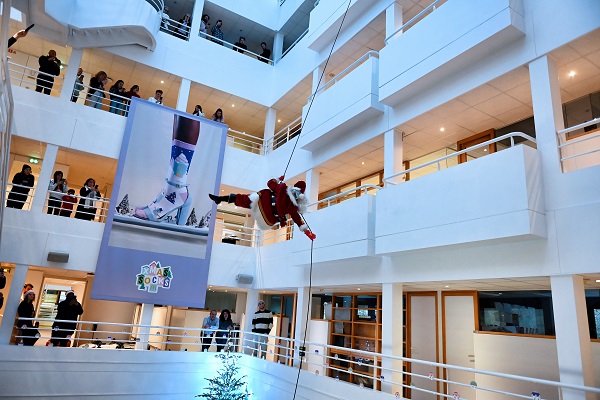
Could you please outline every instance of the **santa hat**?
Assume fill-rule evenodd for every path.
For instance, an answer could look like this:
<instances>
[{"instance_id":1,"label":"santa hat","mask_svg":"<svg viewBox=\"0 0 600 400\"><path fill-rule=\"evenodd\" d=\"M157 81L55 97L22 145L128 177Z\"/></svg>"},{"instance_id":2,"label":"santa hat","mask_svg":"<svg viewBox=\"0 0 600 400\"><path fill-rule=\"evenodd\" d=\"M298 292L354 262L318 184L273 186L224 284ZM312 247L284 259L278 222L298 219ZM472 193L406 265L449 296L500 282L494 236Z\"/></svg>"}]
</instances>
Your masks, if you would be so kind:
<instances>
[{"instance_id":1,"label":"santa hat","mask_svg":"<svg viewBox=\"0 0 600 400\"><path fill-rule=\"evenodd\" d=\"M30 294L34 294L35 296L35 292L33 290L29 290L24 293L24 297L26 297Z\"/></svg>"},{"instance_id":2,"label":"santa hat","mask_svg":"<svg viewBox=\"0 0 600 400\"><path fill-rule=\"evenodd\" d=\"M293 186L300 189L300 192L304 194L306 187L306 183L303 181L299 181Z\"/></svg>"},{"instance_id":3,"label":"santa hat","mask_svg":"<svg viewBox=\"0 0 600 400\"><path fill-rule=\"evenodd\" d=\"M66 296L68 297L70 295L75 296L75 294L73 290L70 290L66 292Z\"/></svg>"}]
</instances>

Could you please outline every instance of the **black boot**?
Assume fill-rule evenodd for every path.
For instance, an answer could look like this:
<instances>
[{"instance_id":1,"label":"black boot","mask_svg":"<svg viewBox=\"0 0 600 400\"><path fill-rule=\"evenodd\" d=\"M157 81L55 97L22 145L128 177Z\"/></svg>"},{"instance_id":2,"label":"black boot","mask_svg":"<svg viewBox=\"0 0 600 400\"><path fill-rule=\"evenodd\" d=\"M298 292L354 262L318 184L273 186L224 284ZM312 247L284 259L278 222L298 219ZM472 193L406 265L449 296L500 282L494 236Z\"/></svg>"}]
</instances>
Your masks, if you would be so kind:
<instances>
[{"instance_id":1,"label":"black boot","mask_svg":"<svg viewBox=\"0 0 600 400\"><path fill-rule=\"evenodd\" d=\"M208 194L209 198L214 201L217 205L221 203L223 201L225 201L229 203L233 203L235 200L236 195L235 194L231 194L226 196L215 196L217 195Z\"/></svg>"}]
</instances>

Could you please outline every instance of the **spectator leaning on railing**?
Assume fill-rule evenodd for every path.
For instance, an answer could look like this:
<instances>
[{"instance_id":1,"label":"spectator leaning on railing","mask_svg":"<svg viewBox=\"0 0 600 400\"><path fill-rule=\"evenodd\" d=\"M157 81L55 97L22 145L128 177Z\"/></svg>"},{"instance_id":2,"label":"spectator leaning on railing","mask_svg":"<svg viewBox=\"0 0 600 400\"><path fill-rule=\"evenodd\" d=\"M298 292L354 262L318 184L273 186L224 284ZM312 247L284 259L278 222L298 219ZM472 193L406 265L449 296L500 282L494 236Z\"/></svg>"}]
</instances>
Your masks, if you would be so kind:
<instances>
[{"instance_id":1,"label":"spectator leaning on railing","mask_svg":"<svg viewBox=\"0 0 600 400\"><path fill-rule=\"evenodd\" d=\"M58 76L60 73L60 68L61 62L56 56L56 51L51 49L48 53L48 56L40 56L38 61L39 63L39 71L36 82L36 92L42 92L47 95L50 95L53 86L54 80L54 76Z\"/></svg>"},{"instance_id":2,"label":"spectator leaning on railing","mask_svg":"<svg viewBox=\"0 0 600 400\"><path fill-rule=\"evenodd\" d=\"M14 176L12 181L13 185L7 199L6 207L20 209L22 209L25 203L27 202L29 190L33 187L35 178L32 174L32 170L30 166L25 163L22 167L22 171L18 173Z\"/></svg>"},{"instance_id":3,"label":"spectator leaning on railing","mask_svg":"<svg viewBox=\"0 0 600 400\"><path fill-rule=\"evenodd\" d=\"M216 43L223 45L223 41L224 35L221 29L222 24L222 20L218 20L211 30L211 34L213 37L213 41Z\"/></svg>"},{"instance_id":4,"label":"spectator leaning on railing","mask_svg":"<svg viewBox=\"0 0 600 400\"><path fill-rule=\"evenodd\" d=\"M74 87L71 99L72 102L77 102L79 95L80 91L84 89L83 83L84 77L82 68L78 68L77 76L76 78Z\"/></svg>"}]
</instances>

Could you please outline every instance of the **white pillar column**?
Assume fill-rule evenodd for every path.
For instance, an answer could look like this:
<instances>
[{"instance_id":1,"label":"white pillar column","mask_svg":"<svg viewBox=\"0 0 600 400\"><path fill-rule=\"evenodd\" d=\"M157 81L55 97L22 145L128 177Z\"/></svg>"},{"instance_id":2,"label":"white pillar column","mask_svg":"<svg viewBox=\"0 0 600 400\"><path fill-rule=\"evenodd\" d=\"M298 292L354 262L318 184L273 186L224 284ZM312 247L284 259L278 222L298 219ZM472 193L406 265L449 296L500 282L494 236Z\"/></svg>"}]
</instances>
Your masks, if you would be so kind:
<instances>
[{"instance_id":1,"label":"white pillar column","mask_svg":"<svg viewBox=\"0 0 600 400\"><path fill-rule=\"evenodd\" d=\"M320 86L319 84L319 80L321 77L321 73L322 75L324 67L320 65L313 70L312 85L312 92L310 93L314 94L318 89L320 87L325 83L325 77L323 77L323 81L322 79Z\"/></svg>"},{"instance_id":2,"label":"white pillar column","mask_svg":"<svg viewBox=\"0 0 600 400\"><path fill-rule=\"evenodd\" d=\"M386 8L386 38L393 34L397 30L404 24L403 19L403 8L399 1L400 0L395 0L391 5ZM395 38L402 34L401 30L389 39Z\"/></svg>"},{"instance_id":3,"label":"white pillar column","mask_svg":"<svg viewBox=\"0 0 600 400\"><path fill-rule=\"evenodd\" d=\"M0 345L9 345L11 337L16 316L17 316L17 309L19 304L23 286L25 282L29 266L21 264L17 264L15 268L11 273L13 274L11 284L7 295L4 302L2 322L0 326Z\"/></svg>"},{"instance_id":4,"label":"white pillar column","mask_svg":"<svg viewBox=\"0 0 600 400\"><path fill-rule=\"evenodd\" d=\"M148 345L150 332L150 327L140 327L138 331L138 335L139 341L136 342L135 349L138 350L146 350ZM151 325L154 305L152 304L143 303L141 309L141 313L139 325Z\"/></svg>"},{"instance_id":5,"label":"white pillar column","mask_svg":"<svg viewBox=\"0 0 600 400\"><path fill-rule=\"evenodd\" d=\"M74 87L78 69L81 64L83 52L83 49L73 48L69 60L68 65L66 69L63 85L61 90L60 97L62 99L70 100L73 92Z\"/></svg>"},{"instance_id":6,"label":"white pillar column","mask_svg":"<svg viewBox=\"0 0 600 400\"><path fill-rule=\"evenodd\" d=\"M283 53L283 49L284 35L281 33L277 32L275 35L274 39L273 48L273 62L275 63L280 60Z\"/></svg>"},{"instance_id":7,"label":"white pillar column","mask_svg":"<svg viewBox=\"0 0 600 400\"><path fill-rule=\"evenodd\" d=\"M203 14L205 0L196 0L194 6L191 17L192 18L190 30L190 42L194 41L199 39L199 33L201 18ZM177 20L184 16L178 16L177 19L172 16L170 17Z\"/></svg>"},{"instance_id":8,"label":"white pillar column","mask_svg":"<svg viewBox=\"0 0 600 400\"><path fill-rule=\"evenodd\" d=\"M552 300L556 334L556 342L560 382L594 387L594 369L588 324L583 276L578 275L563 275L559 276L550 276ZM579 391L563 389L562 400L586 400L586 394Z\"/></svg>"},{"instance_id":9,"label":"white pillar column","mask_svg":"<svg viewBox=\"0 0 600 400\"><path fill-rule=\"evenodd\" d=\"M254 315L257 310L257 306L259 298L259 291L255 289L252 289L247 291L247 296L245 312L245 332L252 332L252 322ZM251 334L250 337L245 337L243 341L244 351L245 354L252 354L254 343L250 340L253 340L253 336Z\"/></svg>"},{"instance_id":10,"label":"white pillar column","mask_svg":"<svg viewBox=\"0 0 600 400\"><path fill-rule=\"evenodd\" d=\"M384 283L382 286L382 344L381 353L387 355L402 356L403 352L403 288L401 283ZM384 379L382 383L382 391L393 394L397 392L403 393L401 385L393 385L387 382L402 382L402 372L396 372L392 373L390 369L402 371L402 361L398 360L384 359L382 363Z\"/></svg>"},{"instance_id":11,"label":"white pillar column","mask_svg":"<svg viewBox=\"0 0 600 400\"><path fill-rule=\"evenodd\" d=\"M402 132L399 133L392 129L384 133L384 178L404 170L403 163L403 145ZM405 177L396 177L393 182L402 182Z\"/></svg>"},{"instance_id":12,"label":"white pillar column","mask_svg":"<svg viewBox=\"0 0 600 400\"><path fill-rule=\"evenodd\" d=\"M268 152L273 150L273 139L275 134L277 115L277 110L273 108L268 108L266 114L264 130L264 136L263 134L264 139L265 151Z\"/></svg>"},{"instance_id":13,"label":"white pillar column","mask_svg":"<svg viewBox=\"0 0 600 400\"><path fill-rule=\"evenodd\" d=\"M182 78L181 84L179 90L176 108L177 110L187 112L187 107L189 96L191 84L190 79Z\"/></svg>"},{"instance_id":14,"label":"white pillar column","mask_svg":"<svg viewBox=\"0 0 600 400\"><path fill-rule=\"evenodd\" d=\"M558 149L556 132L564 128L560 89L555 63L547 55L530 62L529 68L536 136L537 148L542 154L541 161L542 165L545 196L547 209L554 209L552 202L555 197L553 193L561 180L561 171L560 154Z\"/></svg>"},{"instance_id":15,"label":"white pillar column","mask_svg":"<svg viewBox=\"0 0 600 400\"><path fill-rule=\"evenodd\" d=\"M305 335L305 331L307 332L306 341L310 341L310 337L308 335L310 331L310 327L306 325L308 314L308 320L310 324L310 307L312 301L310 291L308 287L299 287L297 293L294 337L296 340L295 347L303 346L303 343ZM298 366L300 361L299 355L299 351L295 353L294 362L294 366ZM303 364L303 369L307 369L309 367L305 364Z\"/></svg>"},{"instance_id":16,"label":"white pillar column","mask_svg":"<svg viewBox=\"0 0 600 400\"><path fill-rule=\"evenodd\" d=\"M40 172L39 177L36 177L37 181L37 184L32 203L31 211L40 212L43 210L47 195L49 182L53 177L54 167L56 161L58 146L51 144L47 144ZM73 185L74 183L67 182Z\"/></svg>"},{"instance_id":17,"label":"white pillar column","mask_svg":"<svg viewBox=\"0 0 600 400\"><path fill-rule=\"evenodd\" d=\"M311 169L306 172L306 179L305 177L306 186L305 195L308 199L309 204L314 203L318 201L319 192L319 188L320 172L315 169ZM308 211L317 211L317 205L309 207Z\"/></svg>"}]
</instances>

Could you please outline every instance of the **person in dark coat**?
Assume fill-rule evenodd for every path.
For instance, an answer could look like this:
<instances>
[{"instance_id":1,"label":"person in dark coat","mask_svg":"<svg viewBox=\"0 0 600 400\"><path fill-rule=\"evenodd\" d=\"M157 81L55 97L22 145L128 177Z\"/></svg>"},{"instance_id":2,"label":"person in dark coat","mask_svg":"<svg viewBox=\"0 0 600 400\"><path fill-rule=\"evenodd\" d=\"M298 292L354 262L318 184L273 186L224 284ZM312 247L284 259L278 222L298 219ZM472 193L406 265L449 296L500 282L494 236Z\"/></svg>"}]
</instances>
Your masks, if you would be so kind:
<instances>
[{"instance_id":1,"label":"person in dark coat","mask_svg":"<svg viewBox=\"0 0 600 400\"><path fill-rule=\"evenodd\" d=\"M229 336L229 332L234 328L234 324L232 320L230 311L227 309L223 309L219 317L219 331L216 336L217 348L217 352L221 352L224 348L227 342Z\"/></svg>"},{"instance_id":2,"label":"person in dark coat","mask_svg":"<svg viewBox=\"0 0 600 400\"><path fill-rule=\"evenodd\" d=\"M59 303L56 317L55 320L64 320L77 321L78 316L83 313L83 309L81 305L78 301L73 291L68 291L66 295L66 299ZM54 322L51 342L54 346L61 347L68 347L68 341L67 337L73 334L77 324L76 322Z\"/></svg>"},{"instance_id":3,"label":"person in dark coat","mask_svg":"<svg viewBox=\"0 0 600 400\"><path fill-rule=\"evenodd\" d=\"M45 95L50 95L53 86L54 80L54 76L58 76L60 73L60 68L61 62L56 56L56 50L50 50L47 56L40 56L39 60L39 71L38 76L36 82L36 91L41 92L43 91Z\"/></svg>"},{"instance_id":4,"label":"person in dark coat","mask_svg":"<svg viewBox=\"0 0 600 400\"><path fill-rule=\"evenodd\" d=\"M31 290L25 292L23 301L19 304L17 312L19 317L18 324L20 331L20 336L26 336L22 338L23 346L33 346L39 337L39 332L34 325L32 320L21 320L21 318L33 318L35 315L35 311L33 303L35 299L35 291ZM38 335L38 337L34 336Z\"/></svg>"},{"instance_id":5,"label":"person in dark coat","mask_svg":"<svg viewBox=\"0 0 600 400\"><path fill-rule=\"evenodd\" d=\"M297 224L300 230L311 240L315 239L316 235L311 232L301 216L306 210L308 201L304 194L306 186L305 181L299 181L292 187L288 187L283 181L283 175L277 179L273 178L267 182L268 188L256 192L249 195L243 194L230 194L226 196L218 196L209 194L209 198L214 201L217 205L222 201L233 203L237 206L249 209L257 224L261 230L267 230L280 227L285 227L287 223L287 214Z\"/></svg>"},{"instance_id":6,"label":"person in dark coat","mask_svg":"<svg viewBox=\"0 0 600 400\"><path fill-rule=\"evenodd\" d=\"M85 184L80 191L80 196L79 203L76 210L75 218L85 220L92 221L95 217L96 210L95 203L96 199L101 197L94 179L92 178L88 178Z\"/></svg>"},{"instance_id":7,"label":"person in dark coat","mask_svg":"<svg viewBox=\"0 0 600 400\"><path fill-rule=\"evenodd\" d=\"M11 37L9 38L8 43L8 48L10 48L13 44L17 42L17 40L28 35L26 34L29 33L25 30L20 30Z\"/></svg>"},{"instance_id":8,"label":"person in dark coat","mask_svg":"<svg viewBox=\"0 0 600 400\"><path fill-rule=\"evenodd\" d=\"M24 164L21 171L14 176L12 181L13 185L7 199L6 207L13 208L22 209L28 198L28 194L34 183L34 177L32 174L32 170L30 166L26 164ZM15 185L21 185L19 186L14 186Z\"/></svg>"}]
</instances>

